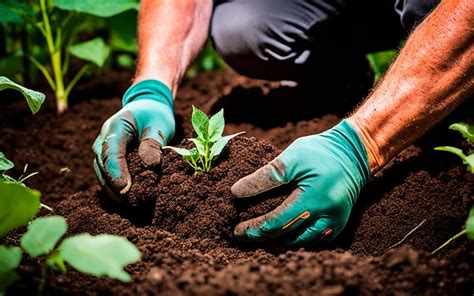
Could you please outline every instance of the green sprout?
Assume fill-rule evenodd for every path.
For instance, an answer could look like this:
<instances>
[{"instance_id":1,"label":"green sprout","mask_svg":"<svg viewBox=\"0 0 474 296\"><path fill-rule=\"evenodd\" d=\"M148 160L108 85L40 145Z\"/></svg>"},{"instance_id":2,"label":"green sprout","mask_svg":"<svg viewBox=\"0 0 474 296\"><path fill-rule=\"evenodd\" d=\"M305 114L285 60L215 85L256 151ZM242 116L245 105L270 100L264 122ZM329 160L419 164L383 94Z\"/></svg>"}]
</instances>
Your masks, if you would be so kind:
<instances>
[{"instance_id":1,"label":"green sprout","mask_svg":"<svg viewBox=\"0 0 474 296\"><path fill-rule=\"evenodd\" d=\"M468 239L474 240L474 204L470 210L469 215L465 224L465 229L464 229L452 237L439 247L430 254L436 253L453 242L453 241L462 236L467 235ZM434 149L440 151L444 151L452 153L460 157L467 168L469 172L474 174L474 151L470 151L467 156L461 149L455 147L449 146L441 146ZM472 144L474 144L474 126L466 123L456 123L448 127L452 130L455 130L461 133L462 136L466 139Z\"/></svg>"},{"instance_id":2,"label":"green sprout","mask_svg":"<svg viewBox=\"0 0 474 296\"><path fill-rule=\"evenodd\" d=\"M180 148L176 147L166 146L163 148L171 149L182 156L190 166L194 169L195 173L202 172L209 172L212 168L213 163L221 153L223 149L230 140L236 136L245 132L236 133L231 135L222 136L225 127L224 110L222 109L210 118L205 113L193 106L192 120L192 124L197 136L196 138L190 138L189 140L193 143L195 147L191 149Z\"/></svg>"}]
</instances>

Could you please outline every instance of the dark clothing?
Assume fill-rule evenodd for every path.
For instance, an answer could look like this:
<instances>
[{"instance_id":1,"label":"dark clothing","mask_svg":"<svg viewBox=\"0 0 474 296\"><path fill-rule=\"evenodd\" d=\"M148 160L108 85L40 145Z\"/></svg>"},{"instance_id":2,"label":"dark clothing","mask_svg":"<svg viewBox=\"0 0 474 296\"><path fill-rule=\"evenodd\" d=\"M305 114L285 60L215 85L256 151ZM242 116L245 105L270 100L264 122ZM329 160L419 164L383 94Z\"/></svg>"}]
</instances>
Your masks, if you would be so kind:
<instances>
[{"instance_id":1,"label":"dark clothing","mask_svg":"<svg viewBox=\"0 0 474 296\"><path fill-rule=\"evenodd\" d=\"M396 47L406 31L410 31L440 0L397 0L394 7L392 1L376 0L352 1L348 0L229 0L216 2L211 25L211 37L217 51L229 65L242 74L252 77L273 80L301 80L309 73L317 71L330 75L349 67L354 60L370 52Z\"/></svg>"}]
</instances>

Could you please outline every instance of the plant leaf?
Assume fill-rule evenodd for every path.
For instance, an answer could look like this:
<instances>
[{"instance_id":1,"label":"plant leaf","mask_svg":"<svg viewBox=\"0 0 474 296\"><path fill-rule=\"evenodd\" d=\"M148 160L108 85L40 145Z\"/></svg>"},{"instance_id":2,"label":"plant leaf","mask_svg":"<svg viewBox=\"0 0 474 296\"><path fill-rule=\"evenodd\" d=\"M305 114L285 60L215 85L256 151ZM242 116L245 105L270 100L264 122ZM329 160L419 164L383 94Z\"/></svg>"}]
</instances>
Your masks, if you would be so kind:
<instances>
[{"instance_id":1,"label":"plant leaf","mask_svg":"<svg viewBox=\"0 0 474 296\"><path fill-rule=\"evenodd\" d=\"M131 9L138 10L139 5L140 4L132 0L106 0L102 1L90 0L54 0L54 5L59 8L63 10L73 11L90 14L95 16L104 17L109 17L123 12Z\"/></svg>"},{"instance_id":2,"label":"plant leaf","mask_svg":"<svg viewBox=\"0 0 474 296\"><path fill-rule=\"evenodd\" d=\"M241 134L246 133L244 132L240 132L234 134L225 136L221 138L212 146L211 151L211 157L215 157L219 155L228 142L233 138Z\"/></svg>"},{"instance_id":3,"label":"plant leaf","mask_svg":"<svg viewBox=\"0 0 474 296\"><path fill-rule=\"evenodd\" d=\"M12 270L18 267L21 261L22 254L21 253L21 249L18 247L9 247L0 245L0 273L2 273L9 270Z\"/></svg>"},{"instance_id":4,"label":"plant leaf","mask_svg":"<svg viewBox=\"0 0 474 296\"><path fill-rule=\"evenodd\" d=\"M69 52L76 57L83 60L91 62L95 64L100 67L102 67L109 56L111 51L109 47L105 43L103 39L98 37L91 40L81 43L75 44L69 48Z\"/></svg>"},{"instance_id":5,"label":"plant leaf","mask_svg":"<svg viewBox=\"0 0 474 296\"><path fill-rule=\"evenodd\" d=\"M208 129L209 139L210 142L215 142L221 137L224 130L225 125L224 114L224 109L221 109L220 111L212 116L209 121L209 125Z\"/></svg>"},{"instance_id":6,"label":"plant leaf","mask_svg":"<svg viewBox=\"0 0 474 296\"><path fill-rule=\"evenodd\" d=\"M137 24L137 16L138 14L136 10L129 10L124 12L117 15L113 16L108 19L111 36L109 43L114 50L125 51L129 53L135 54L137 49L136 34L136 26L130 24ZM132 64L133 66L133 59Z\"/></svg>"},{"instance_id":7,"label":"plant leaf","mask_svg":"<svg viewBox=\"0 0 474 296\"><path fill-rule=\"evenodd\" d=\"M398 50L386 50L388 51L383 51L367 54L366 57L375 75L375 82L379 81L392 62L395 58L398 52Z\"/></svg>"},{"instance_id":8,"label":"plant leaf","mask_svg":"<svg viewBox=\"0 0 474 296\"><path fill-rule=\"evenodd\" d=\"M26 187L20 184L12 184L0 182L0 237L1 237L15 228L25 225L36 215L40 207L40 192Z\"/></svg>"},{"instance_id":9,"label":"plant leaf","mask_svg":"<svg viewBox=\"0 0 474 296\"><path fill-rule=\"evenodd\" d=\"M470 142L474 143L474 125L470 125L466 123L460 122L461 123L457 123L450 125L449 129L459 131L465 139L469 140Z\"/></svg>"},{"instance_id":10,"label":"plant leaf","mask_svg":"<svg viewBox=\"0 0 474 296\"><path fill-rule=\"evenodd\" d=\"M465 165L467 166L468 171L474 174L474 153L472 153L468 156L465 155L461 149L455 147L449 146L440 146L435 148L435 150L440 151L444 151L452 153L460 157Z\"/></svg>"},{"instance_id":11,"label":"plant leaf","mask_svg":"<svg viewBox=\"0 0 474 296\"><path fill-rule=\"evenodd\" d=\"M183 156L190 156L192 154L190 150L183 148L169 146L165 146L162 148L166 149L170 149Z\"/></svg>"},{"instance_id":12,"label":"plant leaf","mask_svg":"<svg viewBox=\"0 0 474 296\"><path fill-rule=\"evenodd\" d=\"M22 254L21 253L21 249L18 247L12 247L0 246L0 293L4 292L7 288L20 279L19 275L13 270L18 267L21 261Z\"/></svg>"},{"instance_id":13,"label":"plant leaf","mask_svg":"<svg viewBox=\"0 0 474 296\"><path fill-rule=\"evenodd\" d=\"M201 156L205 156L206 154L205 148L205 144L201 142L203 141L197 138L190 138L189 140L193 142L196 147L197 151Z\"/></svg>"},{"instance_id":14,"label":"plant leaf","mask_svg":"<svg viewBox=\"0 0 474 296\"><path fill-rule=\"evenodd\" d=\"M209 118L205 113L193 106L192 119L192 124L194 129L198 136L198 138L200 138L207 141L208 139Z\"/></svg>"},{"instance_id":15,"label":"plant leaf","mask_svg":"<svg viewBox=\"0 0 474 296\"><path fill-rule=\"evenodd\" d=\"M24 3L14 0L2 0L2 3L0 3L0 23L6 23L23 24L25 21L25 17L32 16L34 15L34 11L30 7Z\"/></svg>"},{"instance_id":16,"label":"plant leaf","mask_svg":"<svg viewBox=\"0 0 474 296\"><path fill-rule=\"evenodd\" d=\"M60 216L51 216L34 219L28 227L28 229L21 239L21 247L32 257L36 257L40 255L46 254L52 251L59 240L66 232L67 228L67 224L64 218Z\"/></svg>"},{"instance_id":17,"label":"plant leaf","mask_svg":"<svg viewBox=\"0 0 474 296\"><path fill-rule=\"evenodd\" d=\"M1 151L0 153L0 171L5 171L10 169L14 167L14 163L12 162L8 159L6 157Z\"/></svg>"},{"instance_id":18,"label":"plant leaf","mask_svg":"<svg viewBox=\"0 0 474 296\"><path fill-rule=\"evenodd\" d=\"M474 205L472 205L470 210L468 218L465 225L467 233L467 237L471 240L474 240Z\"/></svg>"},{"instance_id":19,"label":"plant leaf","mask_svg":"<svg viewBox=\"0 0 474 296\"><path fill-rule=\"evenodd\" d=\"M77 270L81 272L97 276L107 276L111 278L120 280L124 282L131 282L131 276L122 269L128 265L136 262L140 259L141 255L138 249L130 242L124 238L105 234L94 236L88 234L82 234L65 239L59 248L63 260Z\"/></svg>"},{"instance_id":20,"label":"plant leaf","mask_svg":"<svg viewBox=\"0 0 474 296\"><path fill-rule=\"evenodd\" d=\"M199 153L197 149L198 148L192 148L190 151L190 155L183 156L184 159L188 161L192 161L193 160L197 161L199 158Z\"/></svg>"},{"instance_id":21,"label":"plant leaf","mask_svg":"<svg viewBox=\"0 0 474 296\"><path fill-rule=\"evenodd\" d=\"M7 89L13 89L18 91L23 94L27 102L30 109L33 114L37 113L45 99L45 95L39 92L29 89L18 84L3 76L0 76L0 91Z\"/></svg>"}]
</instances>

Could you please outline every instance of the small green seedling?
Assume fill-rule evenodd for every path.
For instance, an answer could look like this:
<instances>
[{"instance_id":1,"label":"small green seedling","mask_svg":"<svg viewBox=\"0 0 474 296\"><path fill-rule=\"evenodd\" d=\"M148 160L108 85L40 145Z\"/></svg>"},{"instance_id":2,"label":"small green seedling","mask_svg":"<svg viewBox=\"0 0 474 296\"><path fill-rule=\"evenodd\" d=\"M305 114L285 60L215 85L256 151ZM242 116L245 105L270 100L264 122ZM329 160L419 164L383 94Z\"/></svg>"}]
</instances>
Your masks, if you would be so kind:
<instances>
[{"instance_id":1,"label":"small green seedling","mask_svg":"<svg viewBox=\"0 0 474 296\"><path fill-rule=\"evenodd\" d=\"M192 138L188 139L196 146L188 151L188 149L168 146L164 147L170 149L183 156L183 157L194 170L195 174L199 172L208 172L211 170L213 163L221 153L223 149L230 140L236 136L242 134L243 132L236 133L231 135L222 136L225 127L224 110L222 109L210 118L205 113L193 106L192 120L192 124L197 136L196 138Z\"/></svg>"},{"instance_id":2,"label":"small green seedling","mask_svg":"<svg viewBox=\"0 0 474 296\"><path fill-rule=\"evenodd\" d=\"M468 218L465 224L465 229L455 235L431 253L434 254L448 245L458 238L466 234L469 240L474 240L474 204L470 210ZM455 147L449 146L441 146L434 149L440 151L446 151L454 154L460 157L467 168L469 172L474 174L474 151L470 151L467 155L460 149ZM455 123L450 126L449 129L455 130L461 133L464 138L468 140L472 144L474 144L474 126L466 123Z\"/></svg>"}]
</instances>

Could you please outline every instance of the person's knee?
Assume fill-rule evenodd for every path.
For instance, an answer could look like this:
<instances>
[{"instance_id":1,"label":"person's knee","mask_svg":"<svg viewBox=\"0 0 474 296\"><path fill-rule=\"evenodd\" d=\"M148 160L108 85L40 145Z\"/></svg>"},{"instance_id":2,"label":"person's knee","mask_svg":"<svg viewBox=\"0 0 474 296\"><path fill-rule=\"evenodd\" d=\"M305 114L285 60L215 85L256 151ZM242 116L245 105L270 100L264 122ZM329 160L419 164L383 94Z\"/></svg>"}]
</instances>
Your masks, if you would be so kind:
<instances>
[{"instance_id":1,"label":"person's knee","mask_svg":"<svg viewBox=\"0 0 474 296\"><path fill-rule=\"evenodd\" d=\"M296 32L290 37L286 37L280 30L280 24L274 23L270 18L266 17L264 11L246 3L234 2L227 2L216 7L213 15L211 27L211 37L217 53L235 70L241 74L256 78L273 79L291 79L291 72L297 72L294 68L305 63L309 55L309 50L302 45L300 41L307 38L302 32ZM293 30L287 26L286 30Z\"/></svg>"}]
</instances>

